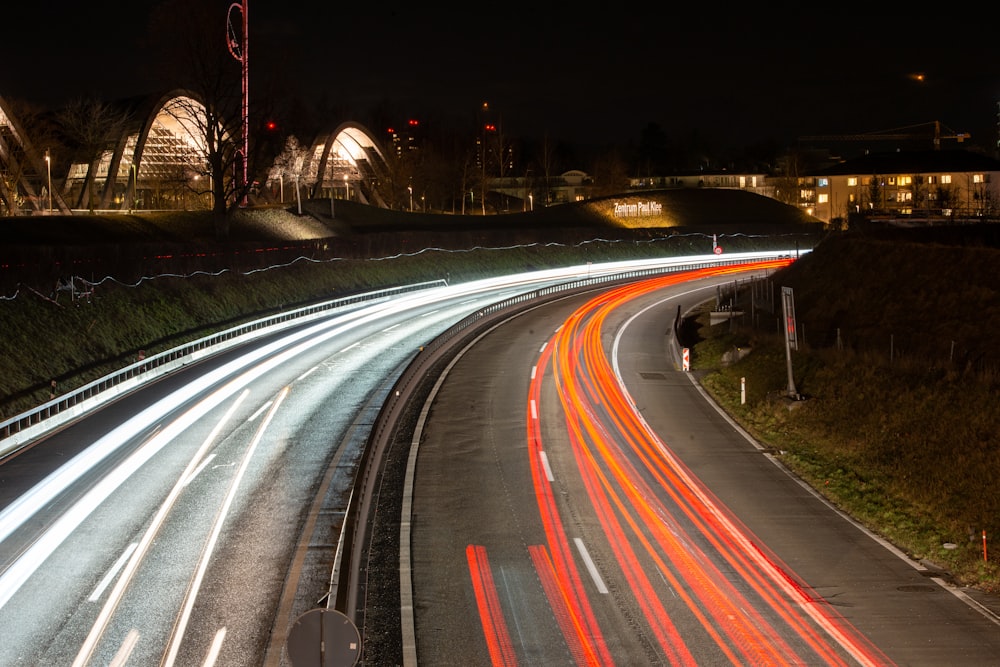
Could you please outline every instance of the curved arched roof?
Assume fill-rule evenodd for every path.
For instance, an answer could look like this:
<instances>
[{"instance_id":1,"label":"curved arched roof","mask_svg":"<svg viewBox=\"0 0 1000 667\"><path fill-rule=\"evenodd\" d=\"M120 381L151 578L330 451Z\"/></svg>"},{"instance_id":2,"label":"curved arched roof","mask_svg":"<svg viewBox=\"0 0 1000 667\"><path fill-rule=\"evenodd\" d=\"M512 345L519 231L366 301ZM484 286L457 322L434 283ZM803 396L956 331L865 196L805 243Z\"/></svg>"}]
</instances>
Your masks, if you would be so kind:
<instances>
[{"instance_id":1,"label":"curved arched roof","mask_svg":"<svg viewBox=\"0 0 1000 667\"><path fill-rule=\"evenodd\" d=\"M51 164L49 156L40 154L34 147L30 139L22 128L21 122L4 98L0 97L0 167L8 178L0 178L0 199L9 213L17 211L26 206L36 211L42 211L48 208L56 208L64 213L69 213L68 208L58 192L51 192Z\"/></svg>"},{"instance_id":2,"label":"curved arched roof","mask_svg":"<svg viewBox=\"0 0 1000 667\"><path fill-rule=\"evenodd\" d=\"M53 204L68 214L72 208L129 209L137 204L137 191L152 199L143 204L148 209L157 204L181 204L191 197L193 181L208 176L206 141L207 114L203 102L190 90L176 89L161 94L128 98L107 105L122 127L121 135L97 155L82 156L54 181ZM317 190L327 188L332 194L338 186L350 186L363 200L378 199L374 186L388 173L385 156L375 136L359 123L344 122L327 132L320 133L309 147L302 173ZM11 193L4 193L4 185L0 183L0 197L16 202L18 198L30 200L29 205L39 209L42 198L40 194L48 163L35 152L0 97L0 165L18 159L17 169L6 168L8 173L16 172L25 174ZM12 211L25 204L11 203Z\"/></svg>"},{"instance_id":3,"label":"curved arched roof","mask_svg":"<svg viewBox=\"0 0 1000 667\"><path fill-rule=\"evenodd\" d=\"M204 104L190 91L178 89L159 96L146 98L133 106L125 134L111 150L106 160L102 159L96 177L104 180L100 208L109 208L113 205L116 194L124 190L117 205L123 209L131 208L135 201L136 192L142 183L155 182L161 189L166 182L175 187L187 187L187 180L207 173L206 126L207 122Z\"/></svg>"},{"instance_id":4,"label":"curved arched roof","mask_svg":"<svg viewBox=\"0 0 1000 667\"><path fill-rule=\"evenodd\" d=\"M275 166L268 180L273 180L282 175L294 175L313 187L314 194L326 189L332 193L341 187L353 187L363 201L378 197L371 185L383 178L386 172L386 160L381 148L372 134L362 124L347 121L329 131L320 133L302 156L301 162L291 167L292 174Z\"/></svg>"}]
</instances>

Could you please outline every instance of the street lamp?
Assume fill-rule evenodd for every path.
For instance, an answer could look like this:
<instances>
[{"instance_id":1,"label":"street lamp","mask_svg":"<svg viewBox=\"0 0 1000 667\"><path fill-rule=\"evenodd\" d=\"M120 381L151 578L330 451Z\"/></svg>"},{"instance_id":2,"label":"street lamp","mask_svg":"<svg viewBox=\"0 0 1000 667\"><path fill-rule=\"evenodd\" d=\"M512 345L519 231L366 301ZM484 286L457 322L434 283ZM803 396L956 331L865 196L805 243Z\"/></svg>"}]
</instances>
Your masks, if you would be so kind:
<instances>
[{"instance_id":1,"label":"street lamp","mask_svg":"<svg viewBox=\"0 0 1000 667\"><path fill-rule=\"evenodd\" d=\"M46 149L45 156L45 161L47 166L48 188L48 211L51 215L52 207L52 193L51 170L51 159L49 149Z\"/></svg>"},{"instance_id":2,"label":"street lamp","mask_svg":"<svg viewBox=\"0 0 1000 667\"><path fill-rule=\"evenodd\" d=\"M126 187L126 195L129 199L129 214L131 214L136 206L138 201L137 194L137 171L135 162L134 161L129 164L129 174L131 181L131 187Z\"/></svg>"}]
</instances>

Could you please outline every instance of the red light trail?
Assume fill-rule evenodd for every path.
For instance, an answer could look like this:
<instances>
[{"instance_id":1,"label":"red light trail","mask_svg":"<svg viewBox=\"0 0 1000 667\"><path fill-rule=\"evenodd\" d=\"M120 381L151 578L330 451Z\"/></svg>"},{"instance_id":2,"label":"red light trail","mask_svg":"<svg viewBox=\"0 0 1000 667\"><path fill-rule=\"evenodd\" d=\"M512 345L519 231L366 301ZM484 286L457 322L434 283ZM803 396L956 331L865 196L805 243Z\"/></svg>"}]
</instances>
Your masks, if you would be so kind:
<instances>
[{"instance_id":1,"label":"red light trail","mask_svg":"<svg viewBox=\"0 0 1000 667\"><path fill-rule=\"evenodd\" d=\"M781 562L699 481L646 424L613 369L600 338L606 317L620 307L662 288L695 279L780 268L791 259L691 271L626 285L601 294L574 312L543 348L530 383L527 410L527 437L534 491L547 543L529 547L536 570L572 656L580 665L610 665L615 663L595 613L595 605L608 603L591 598L579 570L546 466L543 433L553 433L554 425L542 422L541 402L558 396L566 438L591 507L604 534L615 566L642 615L642 621L668 664L695 665L708 654L715 660L742 665L873 665L892 664L874 646ZM498 607L480 601L481 615L488 639L496 635ZM483 558L474 563L470 555L473 580L482 579ZM543 382L549 367L556 392L543 393ZM512 664L506 655L492 664ZM490 656L498 654L490 639Z\"/></svg>"}]
</instances>

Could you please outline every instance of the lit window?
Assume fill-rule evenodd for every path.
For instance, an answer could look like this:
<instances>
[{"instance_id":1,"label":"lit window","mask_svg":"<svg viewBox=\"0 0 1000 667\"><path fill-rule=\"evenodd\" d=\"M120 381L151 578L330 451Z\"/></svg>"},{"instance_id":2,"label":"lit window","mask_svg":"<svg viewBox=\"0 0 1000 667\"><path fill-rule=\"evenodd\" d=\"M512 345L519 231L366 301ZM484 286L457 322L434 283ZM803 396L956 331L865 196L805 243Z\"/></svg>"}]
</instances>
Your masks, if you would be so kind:
<instances>
[{"instance_id":1,"label":"lit window","mask_svg":"<svg viewBox=\"0 0 1000 667\"><path fill-rule=\"evenodd\" d=\"M950 184L952 181L951 176L950 174L946 174L941 176L941 183L944 184Z\"/></svg>"},{"instance_id":2,"label":"lit window","mask_svg":"<svg viewBox=\"0 0 1000 667\"><path fill-rule=\"evenodd\" d=\"M849 203L854 203L856 199L856 195L853 193L849 193L848 195L848 199Z\"/></svg>"},{"instance_id":3,"label":"lit window","mask_svg":"<svg viewBox=\"0 0 1000 667\"><path fill-rule=\"evenodd\" d=\"M822 193L818 195L817 203L818 202L819 204L823 204L827 203L828 199L828 195L826 193Z\"/></svg>"},{"instance_id":4,"label":"lit window","mask_svg":"<svg viewBox=\"0 0 1000 667\"><path fill-rule=\"evenodd\" d=\"M828 179L822 177L818 179L818 186L821 187L828 187L829 183L828 184Z\"/></svg>"},{"instance_id":5,"label":"lit window","mask_svg":"<svg viewBox=\"0 0 1000 667\"><path fill-rule=\"evenodd\" d=\"M896 202L907 202L912 200L912 193L908 191L897 191L896 196Z\"/></svg>"},{"instance_id":6,"label":"lit window","mask_svg":"<svg viewBox=\"0 0 1000 667\"><path fill-rule=\"evenodd\" d=\"M847 185L851 187L854 187L858 185L858 181L857 177L848 177L847 180Z\"/></svg>"},{"instance_id":7,"label":"lit window","mask_svg":"<svg viewBox=\"0 0 1000 667\"><path fill-rule=\"evenodd\" d=\"M937 182L937 177L933 175L926 177L926 182L929 184L936 184Z\"/></svg>"},{"instance_id":8,"label":"lit window","mask_svg":"<svg viewBox=\"0 0 1000 667\"><path fill-rule=\"evenodd\" d=\"M973 182L978 184L984 182L984 179L983 174L974 174L973 177Z\"/></svg>"},{"instance_id":9,"label":"lit window","mask_svg":"<svg viewBox=\"0 0 1000 667\"><path fill-rule=\"evenodd\" d=\"M908 176L901 176L898 180L899 185L910 185L912 182L912 177Z\"/></svg>"},{"instance_id":10,"label":"lit window","mask_svg":"<svg viewBox=\"0 0 1000 667\"><path fill-rule=\"evenodd\" d=\"M800 192L800 200L805 201L810 201L814 199L814 191L807 189L801 189Z\"/></svg>"},{"instance_id":11,"label":"lit window","mask_svg":"<svg viewBox=\"0 0 1000 667\"><path fill-rule=\"evenodd\" d=\"M739 187L741 188L745 188L746 186L746 177L744 176L740 176L739 179Z\"/></svg>"},{"instance_id":12,"label":"lit window","mask_svg":"<svg viewBox=\"0 0 1000 667\"><path fill-rule=\"evenodd\" d=\"M894 176L889 176L888 179L888 184L891 185L895 185L896 183L896 177Z\"/></svg>"}]
</instances>

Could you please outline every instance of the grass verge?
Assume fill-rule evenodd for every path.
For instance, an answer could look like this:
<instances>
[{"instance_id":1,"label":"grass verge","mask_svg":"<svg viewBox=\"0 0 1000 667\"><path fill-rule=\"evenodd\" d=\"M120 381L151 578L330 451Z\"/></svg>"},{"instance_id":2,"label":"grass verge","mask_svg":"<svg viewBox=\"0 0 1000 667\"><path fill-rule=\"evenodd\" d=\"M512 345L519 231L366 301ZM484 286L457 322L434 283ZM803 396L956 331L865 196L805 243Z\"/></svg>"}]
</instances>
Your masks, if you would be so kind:
<instances>
[{"instance_id":1,"label":"grass verge","mask_svg":"<svg viewBox=\"0 0 1000 667\"><path fill-rule=\"evenodd\" d=\"M761 444L773 450L782 463L839 508L916 560L927 561L948 571L956 584L977 587L988 592L1000 592L1000 566L988 557L983 538L1000 534L1000 494L995 493L995 472L1000 470L1000 453L995 442L998 423L992 377L931 367L917 360L887 362L881 358L845 349L803 349L792 352L793 386L803 400L790 400L784 337L773 333L710 323L710 303L692 315L686 331L696 331L698 340L692 347L692 369L702 375L701 383L716 402ZM745 402L741 401L741 384L745 379ZM732 354L738 347L744 354Z\"/></svg>"}]
</instances>

